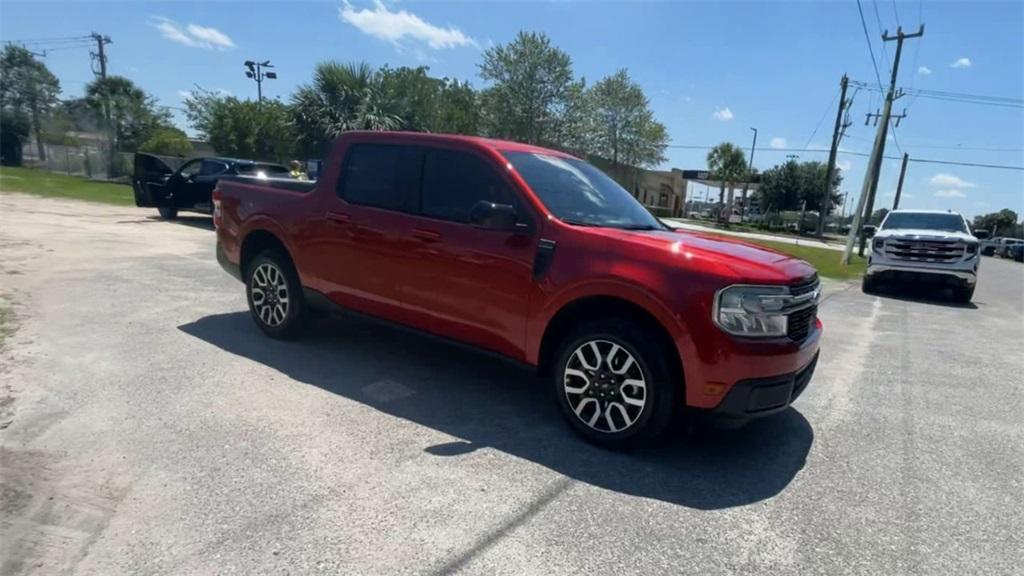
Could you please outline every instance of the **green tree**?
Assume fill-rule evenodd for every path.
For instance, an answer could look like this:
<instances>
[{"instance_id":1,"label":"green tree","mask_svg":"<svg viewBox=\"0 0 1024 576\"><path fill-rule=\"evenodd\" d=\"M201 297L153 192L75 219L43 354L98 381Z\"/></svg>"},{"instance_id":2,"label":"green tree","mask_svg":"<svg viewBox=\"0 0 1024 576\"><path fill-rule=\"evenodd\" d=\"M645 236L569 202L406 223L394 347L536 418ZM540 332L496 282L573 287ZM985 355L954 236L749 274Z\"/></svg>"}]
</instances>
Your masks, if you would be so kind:
<instances>
[{"instance_id":1,"label":"green tree","mask_svg":"<svg viewBox=\"0 0 1024 576\"><path fill-rule=\"evenodd\" d=\"M17 110L7 108L0 110L0 164L8 166L20 166L22 162L22 150L30 135L31 123L27 115Z\"/></svg>"},{"instance_id":2,"label":"green tree","mask_svg":"<svg viewBox=\"0 0 1024 576\"><path fill-rule=\"evenodd\" d=\"M806 210L820 212L822 192L827 174L827 167L824 163L815 161L799 163L793 159L765 171L762 176L759 198L763 208L784 211ZM836 170L831 187L830 209L838 203L841 198L838 190L843 177Z\"/></svg>"},{"instance_id":3,"label":"green tree","mask_svg":"<svg viewBox=\"0 0 1024 576\"><path fill-rule=\"evenodd\" d=\"M747 176L747 162L744 152L737 146L730 142L723 142L712 149L707 155L707 163L711 178L721 182L719 203L724 205L726 188L732 189L736 183L745 180Z\"/></svg>"},{"instance_id":4,"label":"green tree","mask_svg":"<svg viewBox=\"0 0 1024 576\"><path fill-rule=\"evenodd\" d=\"M659 164L665 160L664 151L669 140L665 126L655 120L649 106L649 101L641 87L630 79L627 71L623 69L597 83L587 91L588 113L591 117L588 152L601 156L611 161L613 165L648 166Z\"/></svg>"},{"instance_id":5,"label":"green tree","mask_svg":"<svg viewBox=\"0 0 1024 576\"><path fill-rule=\"evenodd\" d=\"M220 154L263 160L285 161L295 157L297 138L290 107L278 100L265 100L261 103L253 100L243 100L198 89L185 99L186 116L191 126Z\"/></svg>"},{"instance_id":6,"label":"green tree","mask_svg":"<svg viewBox=\"0 0 1024 576\"><path fill-rule=\"evenodd\" d=\"M151 154L171 156L185 156L191 153L193 148L191 143L184 132L176 128L170 127L164 127L156 130L150 137L150 138L139 147L139 151Z\"/></svg>"},{"instance_id":7,"label":"green tree","mask_svg":"<svg viewBox=\"0 0 1024 576\"><path fill-rule=\"evenodd\" d=\"M565 144L567 114L574 102L572 98L574 83L570 57L564 52L552 46L548 37L541 33L529 33L521 31L513 42L488 48L484 53L480 71L481 77L492 84L482 93L483 129L489 135L535 144L561 146Z\"/></svg>"},{"instance_id":8,"label":"green tree","mask_svg":"<svg viewBox=\"0 0 1024 576\"><path fill-rule=\"evenodd\" d=\"M352 130L394 130L402 126L402 119L396 114L396 104L389 99L382 86L382 75L365 62L344 64L333 61L317 64L312 83L302 85L292 97L293 124L307 153L316 154L322 151L324 145L344 132Z\"/></svg>"},{"instance_id":9,"label":"green tree","mask_svg":"<svg viewBox=\"0 0 1024 576\"><path fill-rule=\"evenodd\" d=\"M1016 236L1018 214L1015 211L1005 208L1000 211L981 215L975 216L972 226L974 230L985 230L994 231L993 236Z\"/></svg>"},{"instance_id":10,"label":"green tree","mask_svg":"<svg viewBox=\"0 0 1024 576\"><path fill-rule=\"evenodd\" d=\"M22 115L30 120L31 129L35 134L39 158L45 161L45 151L42 134L44 119L57 102L60 89L59 81L44 64L35 60L27 49L8 43L0 54L0 109L12 112L10 116L3 117L13 119Z\"/></svg>"},{"instance_id":11,"label":"green tree","mask_svg":"<svg viewBox=\"0 0 1024 576\"><path fill-rule=\"evenodd\" d=\"M170 125L170 113L156 104L156 99L146 93L129 79L119 76L110 76L92 81L86 87L86 102L93 113L110 131L113 137L112 150L134 151L152 136L156 130Z\"/></svg>"},{"instance_id":12,"label":"green tree","mask_svg":"<svg viewBox=\"0 0 1024 576\"><path fill-rule=\"evenodd\" d=\"M869 220L868 224L879 226L891 210L885 208L881 208L874 211Z\"/></svg>"},{"instance_id":13,"label":"green tree","mask_svg":"<svg viewBox=\"0 0 1024 576\"><path fill-rule=\"evenodd\" d=\"M385 66L378 71L383 99L394 112L400 123L399 127L404 130L469 134L477 133L479 118L476 92L469 84L446 78L433 78L428 75L429 68L424 66L413 68L404 67L392 68Z\"/></svg>"}]
</instances>

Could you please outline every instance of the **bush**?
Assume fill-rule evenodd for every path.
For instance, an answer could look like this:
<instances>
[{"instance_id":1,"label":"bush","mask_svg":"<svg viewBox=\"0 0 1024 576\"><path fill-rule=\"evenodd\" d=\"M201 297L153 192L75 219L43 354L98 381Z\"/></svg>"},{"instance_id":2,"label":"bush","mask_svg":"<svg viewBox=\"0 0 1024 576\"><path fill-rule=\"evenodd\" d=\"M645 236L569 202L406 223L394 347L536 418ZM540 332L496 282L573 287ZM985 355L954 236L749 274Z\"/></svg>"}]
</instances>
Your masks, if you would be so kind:
<instances>
[{"instance_id":1,"label":"bush","mask_svg":"<svg viewBox=\"0 0 1024 576\"><path fill-rule=\"evenodd\" d=\"M139 152L143 152L151 154L169 156L186 156L191 153L193 148L184 132L175 128L160 128L145 142L139 148Z\"/></svg>"}]
</instances>

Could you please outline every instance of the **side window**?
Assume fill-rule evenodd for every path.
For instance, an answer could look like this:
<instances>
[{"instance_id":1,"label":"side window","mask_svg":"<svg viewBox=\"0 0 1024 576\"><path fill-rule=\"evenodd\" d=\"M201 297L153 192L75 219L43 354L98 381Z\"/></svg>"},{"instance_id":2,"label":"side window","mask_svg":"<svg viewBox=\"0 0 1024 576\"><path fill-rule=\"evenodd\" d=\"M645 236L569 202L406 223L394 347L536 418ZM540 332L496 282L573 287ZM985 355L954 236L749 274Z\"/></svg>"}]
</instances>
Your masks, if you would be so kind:
<instances>
[{"instance_id":1,"label":"side window","mask_svg":"<svg viewBox=\"0 0 1024 576\"><path fill-rule=\"evenodd\" d=\"M421 149L411 146L366 144L355 144L348 150L343 167L343 173L339 184L338 195L347 201L356 204L404 212L415 212L418 201L418 180L422 159Z\"/></svg>"},{"instance_id":2,"label":"side window","mask_svg":"<svg viewBox=\"0 0 1024 576\"><path fill-rule=\"evenodd\" d=\"M207 160L203 160L199 171L199 175L204 176L211 176L220 174L227 169L227 165L219 161Z\"/></svg>"},{"instance_id":3,"label":"side window","mask_svg":"<svg viewBox=\"0 0 1024 576\"><path fill-rule=\"evenodd\" d=\"M191 176L199 173L201 166L203 161L198 159L189 162L182 166L180 170L180 174L185 177Z\"/></svg>"},{"instance_id":4,"label":"side window","mask_svg":"<svg viewBox=\"0 0 1024 576\"><path fill-rule=\"evenodd\" d=\"M478 202L482 200L500 204L513 204L512 195L496 171L482 159L470 153L450 150L435 149L426 151L424 162L422 188L421 211L424 216L458 222L468 222L471 209Z\"/></svg>"}]
</instances>

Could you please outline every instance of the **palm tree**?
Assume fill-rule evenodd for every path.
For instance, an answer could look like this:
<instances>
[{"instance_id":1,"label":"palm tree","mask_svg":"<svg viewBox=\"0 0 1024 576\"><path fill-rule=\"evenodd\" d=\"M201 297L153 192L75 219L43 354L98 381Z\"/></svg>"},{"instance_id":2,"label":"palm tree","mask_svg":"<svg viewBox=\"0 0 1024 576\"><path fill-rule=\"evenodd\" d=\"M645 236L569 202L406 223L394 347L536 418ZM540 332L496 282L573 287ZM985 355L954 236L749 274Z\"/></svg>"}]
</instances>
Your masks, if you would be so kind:
<instances>
[{"instance_id":1,"label":"palm tree","mask_svg":"<svg viewBox=\"0 0 1024 576\"><path fill-rule=\"evenodd\" d=\"M747 176L747 164L744 152L738 147L730 142L723 142L712 149L707 156L708 169L712 178L721 182L719 204L724 206L725 200L724 196L726 187L730 189L730 196L735 183Z\"/></svg>"},{"instance_id":2,"label":"palm tree","mask_svg":"<svg viewBox=\"0 0 1024 576\"><path fill-rule=\"evenodd\" d=\"M356 130L395 130L402 124L401 119L393 113L394 105L387 100L381 87L380 75L369 64L362 62L343 64L333 61L317 64L312 84L301 85L292 98L294 118L293 122L307 145L317 146L335 138L345 131Z\"/></svg>"}]
</instances>

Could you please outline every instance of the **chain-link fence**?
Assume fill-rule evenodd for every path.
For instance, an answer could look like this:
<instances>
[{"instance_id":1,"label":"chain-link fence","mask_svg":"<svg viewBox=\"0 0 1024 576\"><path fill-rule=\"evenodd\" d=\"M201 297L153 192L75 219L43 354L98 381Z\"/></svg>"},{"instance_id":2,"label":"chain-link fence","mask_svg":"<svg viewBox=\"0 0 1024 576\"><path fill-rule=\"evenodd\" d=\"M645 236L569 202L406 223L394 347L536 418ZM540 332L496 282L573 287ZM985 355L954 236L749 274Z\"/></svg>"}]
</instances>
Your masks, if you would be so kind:
<instances>
[{"instance_id":1,"label":"chain-link fence","mask_svg":"<svg viewBox=\"0 0 1024 576\"><path fill-rule=\"evenodd\" d=\"M40 158L34 143L23 148L23 165L45 170L94 179L118 181L129 181L133 172L133 152L115 152L112 159L108 148L100 146L88 145L68 145L44 144L45 158ZM176 170L188 159L183 157L157 156L171 168Z\"/></svg>"}]
</instances>

